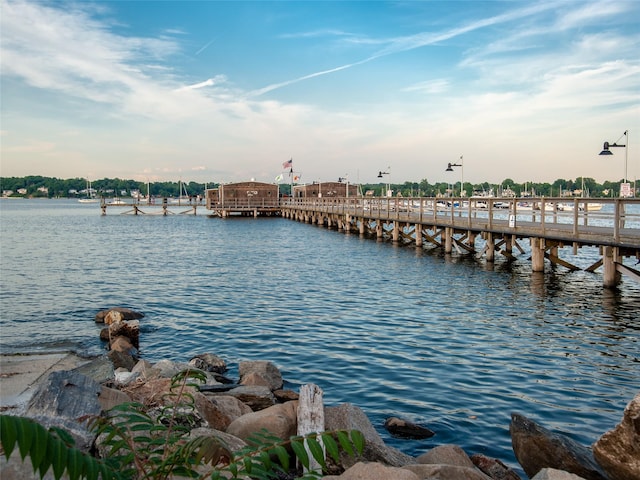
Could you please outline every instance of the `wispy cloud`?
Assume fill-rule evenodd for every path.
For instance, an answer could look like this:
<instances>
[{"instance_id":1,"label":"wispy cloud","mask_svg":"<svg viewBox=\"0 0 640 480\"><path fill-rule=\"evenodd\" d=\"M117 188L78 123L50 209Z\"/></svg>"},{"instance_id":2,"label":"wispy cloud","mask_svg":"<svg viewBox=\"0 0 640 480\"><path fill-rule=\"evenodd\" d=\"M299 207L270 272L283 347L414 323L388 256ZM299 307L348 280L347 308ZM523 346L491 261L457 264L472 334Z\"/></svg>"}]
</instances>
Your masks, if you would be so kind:
<instances>
[{"instance_id":1,"label":"wispy cloud","mask_svg":"<svg viewBox=\"0 0 640 480\"><path fill-rule=\"evenodd\" d=\"M419 92L427 94L437 94L442 93L448 90L449 86L449 82L444 79L438 79L434 80L426 81L415 84L409 86L404 88L403 91L408 92Z\"/></svg>"},{"instance_id":2,"label":"wispy cloud","mask_svg":"<svg viewBox=\"0 0 640 480\"><path fill-rule=\"evenodd\" d=\"M181 87L176 90L178 91L195 90L223 83L227 80L225 77L221 75L214 77L198 83Z\"/></svg>"},{"instance_id":3,"label":"wispy cloud","mask_svg":"<svg viewBox=\"0 0 640 480\"><path fill-rule=\"evenodd\" d=\"M337 67L316 72L285 81L272 84L250 92L248 96L257 96L306 80L362 65L383 57L432 45L487 27L515 20L542 12L554 8L553 3L542 3L514 10L504 14L472 22L465 25L440 32L422 32L418 34L381 40L374 40L370 39L365 43L374 44L386 44L386 46L373 54L361 60L346 64ZM309 32L314 35L320 32ZM361 38L360 42L364 42Z\"/></svg>"},{"instance_id":4,"label":"wispy cloud","mask_svg":"<svg viewBox=\"0 0 640 480\"><path fill-rule=\"evenodd\" d=\"M47 4L18 1L3 1L0 20L2 32L1 52L3 61L3 75L18 77L34 87L56 91L95 102L124 105L134 96L145 97L144 92L159 87L159 82L154 79L153 72L166 67L163 62L181 49L176 42L166 39L120 36L110 32L106 24L95 18L96 12L80 5L70 5L68 10L55 9ZM149 59L155 59L156 63L149 63Z\"/></svg>"}]
</instances>

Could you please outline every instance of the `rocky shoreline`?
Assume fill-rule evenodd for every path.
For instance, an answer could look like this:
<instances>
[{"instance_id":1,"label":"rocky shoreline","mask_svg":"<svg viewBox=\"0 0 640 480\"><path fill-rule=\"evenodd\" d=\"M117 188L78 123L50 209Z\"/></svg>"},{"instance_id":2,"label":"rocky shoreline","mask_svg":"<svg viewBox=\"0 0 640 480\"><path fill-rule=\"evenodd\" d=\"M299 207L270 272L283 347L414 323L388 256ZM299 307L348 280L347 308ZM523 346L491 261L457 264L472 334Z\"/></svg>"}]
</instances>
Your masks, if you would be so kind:
<instances>
[{"instance_id":1,"label":"rocky shoreline","mask_svg":"<svg viewBox=\"0 0 640 480\"><path fill-rule=\"evenodd\" d=\"M106 324L99 335L107 344L107 355L83 362L75 368L54 370L41 379L24 410L2 412L33 418L46 427L59 426L70 432L79 448L85 451L94 449L96 439L94 434L76 420L87 415L99 415L119 404L135 401L150 410L167 406L173 376L186 369L199 370L207 381L191 392L196 407L192 421L192 433L220 438L233 452L243 448L251 436L265 429L283 441L301 433L301 393L283 389L284 381L278 368L268 360L240 362L238 380L226 378L227 364L213 353L195 354L188 362L162 361L153 364L138 358L139 324L144 315L128 309L114 308L96 314L96 322ZM640 393L628 403L619 426L603 435L591 448L578 444L568 437L548 430L522 415L513 413L509 431L515 455L527 477L537 480L640 480ZM365 447L361 455L342 457L323 478L327 480L383 479L416 480L438 479L497 480L525 480L499 460L465 452L457 445L440 445L414 458L386 445L363 411L356 406L347 403L334 407L319 406L325 431L359 430L365 438ZM425 438L434 434L428 428L394 417L384 423L390 433L411 438ZM4 479L34 478L30 463L22 463L15 453L8 462L2 457L0 476ZM313 386L320 400L323 392Z\"/></svg>"}]
</instances>

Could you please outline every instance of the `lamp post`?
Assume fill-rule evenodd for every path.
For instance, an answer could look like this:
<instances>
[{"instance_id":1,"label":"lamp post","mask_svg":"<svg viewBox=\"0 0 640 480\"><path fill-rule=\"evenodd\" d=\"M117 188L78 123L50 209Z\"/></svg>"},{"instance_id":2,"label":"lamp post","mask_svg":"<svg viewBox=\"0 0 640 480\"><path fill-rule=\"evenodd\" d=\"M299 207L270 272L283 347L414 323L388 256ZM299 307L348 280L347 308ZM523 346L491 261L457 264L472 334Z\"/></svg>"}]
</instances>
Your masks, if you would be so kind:
<instances>
[{"instance_id":1,"label":"lamp post","mask_svg":"<svg viewBox=\"0 0 640 480\"><path fill-rule=\"evenodd\" d=\"M463 157L461 154L460 159L460 164L454 163L448 163L448 165L445 171L450 172L454 171L452 167L461 167L461 181L460 196L463 197L464 182L463 165Z\"/></svg>"},{"instance_id":2,"label":"lamp post","mask_svg":"<svg viewBox=\"0 0 640 480\"><path fill-rule=\"evenodd\" d=\"M346 173L344 177L339 177L338 182L341 183L344 181L346 182L346 198L350 197L349 196L349 188L348 173L347 175Z\"/></svg>"},{"instance_id":3,"label":"lamp post","mask_svg":"<svg viewBox=\"0 0 640 480\"><path fill-rule=\"evenodd\" d=\"M613 152L609 151L611 147L621 147L625 148L624 178L620 190L620 196L631 196L630 186L627 180L628 151L628 145L629 141L628 134L628 130L626 130L620 138L614 143L604 142L603 149L599 155L613 155ZM616 144L623 136L626 137L625 144Z\"/></svg>"},{"instance_id":4,"label":"lamp post","mask_svg":"<svg viewBox=\"0 0 640 480\"><path fill-rule=\"evenodd\" d=\"M388 182L386 185L386 190L385 195L386 197L390 197L391 196L390 185ZM384 175L389 175L390 173L386 171L379 171L378 178L383 178ZM391 167L388 167L388 171L390 168Z\"/></svg>"}]
</instances>

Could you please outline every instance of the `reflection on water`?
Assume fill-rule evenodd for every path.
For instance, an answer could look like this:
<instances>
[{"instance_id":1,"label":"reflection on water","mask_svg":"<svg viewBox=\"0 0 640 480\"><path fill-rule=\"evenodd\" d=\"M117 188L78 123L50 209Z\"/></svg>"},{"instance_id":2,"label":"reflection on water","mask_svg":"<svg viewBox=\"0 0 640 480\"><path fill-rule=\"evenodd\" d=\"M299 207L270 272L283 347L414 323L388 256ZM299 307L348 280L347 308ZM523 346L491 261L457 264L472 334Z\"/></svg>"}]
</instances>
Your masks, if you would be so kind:
<instances>
[{"instance_id":1,"label":"reflection on water","mask_svg":"<svg viewBox=\"0 0 640 480\"><path fill-rule=\"evenodd\" d=\"M231 375L237 375L237 362L246 359L269 359L281 369L290 389L311 381L324 389L326 403L351 402L363 408L387 442L410 454L419 454L436 444L457 443L470 453L481 452L515 465L508 432L511 411L518 411L587 445L620 420L623 408L638 390L640 371L638 355L640 286L625 280L618 291L603 290L601 275L550 267L543 273L532 273L527 255L514 250L514 263L497 254L495 265L473 256L447 255L434 248L403 247L282 219L222 219L188 216L161 217L108 215L101 218L98 210L68 203L18 201L0 205L1 249L0 303L3 351L45 350L74 345L79 351L102 352L93 316L99 309L122 305L143 311L141 352L150 362L165 358L185 360L202 351L219 354L231 364ZM429 426L437 435L425 441L404 441L388 437L381 424L392 414Z\"/></svg>"}]
</instances>

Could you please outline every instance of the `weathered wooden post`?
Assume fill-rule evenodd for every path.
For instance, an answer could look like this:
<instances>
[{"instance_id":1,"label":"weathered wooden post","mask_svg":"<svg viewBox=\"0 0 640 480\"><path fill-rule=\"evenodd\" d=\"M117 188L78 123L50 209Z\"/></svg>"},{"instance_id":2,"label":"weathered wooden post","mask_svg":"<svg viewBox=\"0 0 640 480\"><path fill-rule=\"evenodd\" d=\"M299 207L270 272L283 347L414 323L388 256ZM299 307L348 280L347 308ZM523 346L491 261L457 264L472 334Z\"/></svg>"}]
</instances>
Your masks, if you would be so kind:
<instances>
[{"instance_id":1,"label":"weathered wooden post","mask_svg":"<svg viewBox=\"0 0 640 480\"><path fill-rule=\"evenodd\" d=\"M486 235L486 244L485 248L486 252L486 260L489 262L494 262L495 260L495 246L493 234L492 232L487 232Z\"/></svg>"},{"instance_id":2,"label":"weathered wooden post","mask_svg":"<svg viewBox=\"0 0 640 480\"><path fill-rule=\"evenodd\" d=\"M303 436L312 433L319 433L324 432L325 424L323 398L323 392L316 384L305 384L300 387L299 400L297 416L298 426L297 431L298 435ZM310 460L310 470L318 470L321 466L314 458L305 442L305 446ZM322 445L321 439L318 438L318 442Z\"/></svg>"},{"instance_id":3,"label":"weathered wooden post","mask_svg":"<svg viewBox=\"0 0 640 480\"><path fill-rule=\"evenodd\" d=\"M422 247L423 243L422 228L421 224L417 223L414 225L415 239L415 243L416 247Z\"/></svg>"},{"instance_id":4,"label":"weathered wooden post","mask_svg":"<svg viewBox=\"0 0 640 480\"><path fill-rule=\"evenodd\" d=\"M452 246L453 228L449 227L444 228L445 243L445 253L447 254L451 254L452 252Z\"/></svg>"},{"instance_id":5,"label":"weathered wooden post","mask_svg":"<svg viewBox=\"0 0 640 480\"><path fill-rule=\"evenodd\" d=\"M617 247L605 246L604 245L602 258L603 262L603 286L606 288L615 288L620 280L620 274L616 268Z\"/></svg>"},{"instance_id":6,"label":"weathered wooden post","mask_svg":"<svg viewBox=\"0 0 640 480\"><path fill-rule=\"evenodd\" d=\"M534 236L531 240L531 247L532 269L533 272L544 272L544 251L543 240Z\"/></svg>"}]
</instances>

